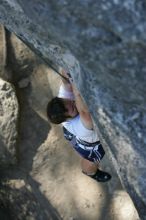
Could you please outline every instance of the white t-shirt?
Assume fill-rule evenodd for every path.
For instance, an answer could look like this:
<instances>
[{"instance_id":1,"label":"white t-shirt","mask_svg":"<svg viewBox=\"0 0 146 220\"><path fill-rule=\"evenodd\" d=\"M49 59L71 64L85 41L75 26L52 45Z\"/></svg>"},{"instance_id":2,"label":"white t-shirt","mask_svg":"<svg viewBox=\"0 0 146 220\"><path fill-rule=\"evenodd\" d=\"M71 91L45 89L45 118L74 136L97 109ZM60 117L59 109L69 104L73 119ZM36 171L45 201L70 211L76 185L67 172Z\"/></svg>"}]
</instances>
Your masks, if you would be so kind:
<instances>
[{"instance_id":1,"label":"white t-shirt","mask_svg":"<svg viewBox=\"0 0 146 220\"><path fill-rule=\"evenodd\" d=\"M93 142L99 141L99 139L96 130L92 130L88 129L83 125L79 115L77 115L77 116L62 123L63 126L70 132L75 135L77 139L81 139L82 140L91 143L95 143ZM58 97L60 98L64 98L73 100L74 98L74 96L72 92L66 90L63 85L61 85L59 91Z\"/></svg>"}]
</instances>

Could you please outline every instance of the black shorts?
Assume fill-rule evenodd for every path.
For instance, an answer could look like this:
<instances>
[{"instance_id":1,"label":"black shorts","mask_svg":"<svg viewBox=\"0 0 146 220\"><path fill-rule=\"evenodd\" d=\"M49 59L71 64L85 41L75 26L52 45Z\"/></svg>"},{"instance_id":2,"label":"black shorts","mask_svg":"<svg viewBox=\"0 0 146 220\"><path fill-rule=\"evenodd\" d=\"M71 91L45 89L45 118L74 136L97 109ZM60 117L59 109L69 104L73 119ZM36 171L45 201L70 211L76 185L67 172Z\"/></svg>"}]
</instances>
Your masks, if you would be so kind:
<instances>
[{"instance_id":1,"label":"black shorts","mask_svg":"<svg viewBox=\"0 0 146 220\"><path fill-rule=\"evenodd\" d=\"M100 162L100 161L103 157L105 153L105 152L100 142L100 141L95 142L93 143L89 143L80 139L77 139L76 136L71 133L64 127L63 128L64 136L71 144L76 151L84 158L92 162Z\"/></svg>"}]
</instances>

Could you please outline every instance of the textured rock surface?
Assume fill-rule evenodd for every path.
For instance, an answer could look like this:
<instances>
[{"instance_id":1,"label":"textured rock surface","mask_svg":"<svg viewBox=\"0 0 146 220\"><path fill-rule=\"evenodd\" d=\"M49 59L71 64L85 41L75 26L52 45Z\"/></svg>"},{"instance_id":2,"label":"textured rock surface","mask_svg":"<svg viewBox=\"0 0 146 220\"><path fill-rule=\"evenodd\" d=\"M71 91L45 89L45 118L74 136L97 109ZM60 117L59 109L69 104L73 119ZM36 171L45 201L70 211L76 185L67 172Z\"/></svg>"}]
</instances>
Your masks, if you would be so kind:
<instances>
[{"instance_id":1,"label":"textured rock surface","mask_svg":"<svg viewBox=\"0 0 146 220\"><path fill-rule=\"evenodd\" d=\"M6 55L7 57L6 47L5 32L4 26L2 25L0 25L0 77L4 77L4 75L6 64Z\"/></svg>"},{"instance_id":2,"label":"textured rock surface","mask_svg":"<svg viewBox=\"0 0 146 220\"><path fill-rule=\"evenodd\" d=\"M41 200L42 202L41 194L36 194L38 186L35 182L31 177L29 177L27 183L23 180L12 180L8 183L10 184L2 185L1 186L1 190L0 199L5 202L5 209L3 209L2 216L0 214L1 219L6 220L11 220L15 219L20 220L26 219L39 220L49 219L47 220L57 220L61 219L58 214L52 206L44 199L45 206L44 204L42 205L40 201ZM3 212L7 209L7 212Z\"/></svg>"},{"instance_id":3,"label":"textured rock surface","mask_svg":"<svg viewBox=\"0 0 146 220\"><path fill-rule=\"evenodd\" d=\"M0 73L1 75L6 64L6 54L5 39L5 33L3 25L0 25L0 58L1 62L0 67Z\"/></svg>"},{"instance_id":4,"label":"textured rock surface","mask_svg":"<svg viewBox=\"0 0 146 220\"><path fill-rule=\"evenodd\" d=\"M0 199L0 218L9 220L16 219L22 220L31 218L36 220L49 219L62 219L66 220L70 219L89 220L105 219L112 220L123 220L127 219L132 220L139 220L136 210L128 194L123 189L112 165L109 161L106 154L101 164L102 168L112 173L112 180L106 184L97 183L93 180L82 174L80 168L80 160L63 137L61 126L53 126L46 122L46 114L45 110L48 99L57 94L60 82L60 77L44 64L33 54L29 50L15 35L9 34L10 40L7 44L9 57L11 58L7 64L10 70L14 70L17 66L16 72L12 73L12 78L17 90L17 96L20 104L19 131L19 165L10 167L6 170L1 170ZM29 68L22 68L29 65L33 58L36 61L32 63L32 71L30 72ZM17 59L12 58L17 57Z\"/></svg>"},{"instance_id":5,"label":"textured rock surface","mask_svg":"<svg viewBox=\"0 0 146 220\"><path fill-rule=\"evenodd\" d=\"M145 108L146 99L145 95L146 91L145 80L146 82L146 58L145 54L146 44L146 37L145 33L146 27L146 13L145 15L146 4L144 0L126 0L122 1L118 0L102 1L99 2L90 0L86 1L76 1L71 2L62 0L58 1L43 1L39 0L35 1L31 0L26 4L21 0L18 1L14 0L9 1L3 0L0 6L0 20L9 30L14 32L48 63L52 63L56 66L60 65L69 70L73 77L88 105L98 127L103 142L107 143L107 148L123 184L131 196L143 219L145 218L146 202L146 194L145 190L146 180L146 149L146 136L145 138L146 126Z\"/></svg>"},{"instance_id":6,"label":"textured rock surface","mask_svg":"<svg viewBox=\"0 0 146 220\"><path fill-rule=\"evenodd\" d=\"M14 88L13 87L11 84L6 82L1 79L0 80L0 98L1 96L0 105L0 162L1 166L5 165L5 166L16 163L17 145L17 139L18 135L17 131L18 113L18 104Z\"/></svg>"}]
</instances>

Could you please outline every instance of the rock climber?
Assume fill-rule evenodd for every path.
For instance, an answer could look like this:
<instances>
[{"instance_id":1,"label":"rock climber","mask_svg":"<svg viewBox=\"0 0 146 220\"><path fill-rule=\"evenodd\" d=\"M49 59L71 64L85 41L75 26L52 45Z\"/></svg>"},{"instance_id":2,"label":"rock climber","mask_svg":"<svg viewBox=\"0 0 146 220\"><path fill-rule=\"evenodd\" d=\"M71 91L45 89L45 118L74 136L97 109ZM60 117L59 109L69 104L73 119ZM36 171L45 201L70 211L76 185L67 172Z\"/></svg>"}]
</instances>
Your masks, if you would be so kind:
<instances>
[{"instance_id":1,"label":"rock climber","mask_svg":"<svg viewBox=\"0 0 146 220\"><path fill-rule=\"evenodd\" d=\"M105 152L101 144L88 109L80 94L78 90L74 84L70 75L65 70L61 69L62 79L62 83L60 87L58 96L54 98L48 103L47 108L47 114L49 121L55 124L62 124L63 128L64 136L71 144L73 147L79 154L82 158L81 163L82 172L88 176L94 179L99 182L106 182L111 179L111 175L106 172L101 170L99 164L101 160L104 156Z\"/></svg>"}]
</instances>

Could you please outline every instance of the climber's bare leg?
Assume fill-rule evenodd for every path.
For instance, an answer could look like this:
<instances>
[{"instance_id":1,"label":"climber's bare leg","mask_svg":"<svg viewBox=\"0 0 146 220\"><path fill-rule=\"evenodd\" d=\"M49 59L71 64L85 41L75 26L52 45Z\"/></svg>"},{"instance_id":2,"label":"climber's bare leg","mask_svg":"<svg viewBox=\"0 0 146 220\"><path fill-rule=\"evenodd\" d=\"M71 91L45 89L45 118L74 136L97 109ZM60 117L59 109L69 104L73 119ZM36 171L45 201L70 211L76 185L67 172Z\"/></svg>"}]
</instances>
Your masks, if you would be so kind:
<instances>
[{"instance_id":1,"label":"climber's bare leg","mask_svg":"<svg viewBox=\"0 0 146 220\"><path fill-rule=\"evenodd\" d=\"M99 165L97 162L96 164L92 162L90 162L90 161L83 158L81 161L81 166L83 173L85 173L89 175L92 175L96 173L97 169L99 169Z\"/></svg>"},{"instance_id":2,"label":"climber's bare leg","mask_svg":"<svg viewBox=\"0 0 146 220\"><path fill-rule=\"evenodd\" d=\"M84 174L94 179L99 182L106 182L110 180L111 179L111 175L108 173L99 169L99 163L97 163L91 162L85 159L82 159L81 163L82 171Z\"/></svg>"}]
</instances>

